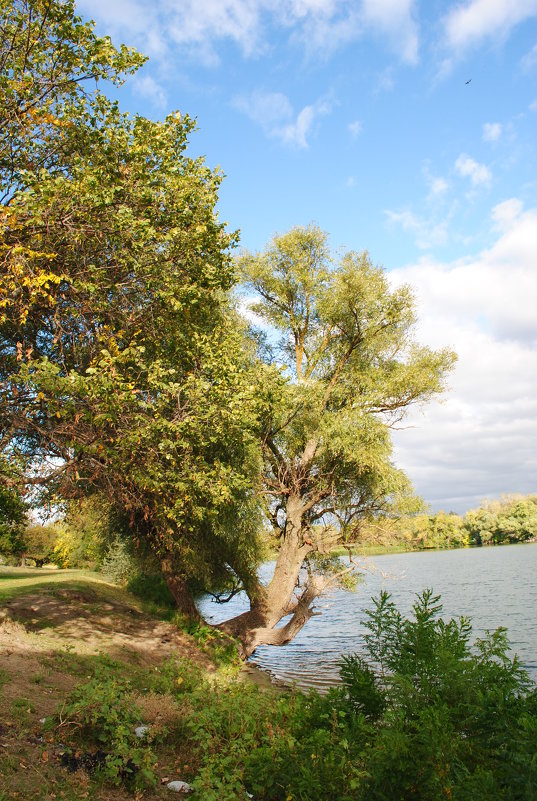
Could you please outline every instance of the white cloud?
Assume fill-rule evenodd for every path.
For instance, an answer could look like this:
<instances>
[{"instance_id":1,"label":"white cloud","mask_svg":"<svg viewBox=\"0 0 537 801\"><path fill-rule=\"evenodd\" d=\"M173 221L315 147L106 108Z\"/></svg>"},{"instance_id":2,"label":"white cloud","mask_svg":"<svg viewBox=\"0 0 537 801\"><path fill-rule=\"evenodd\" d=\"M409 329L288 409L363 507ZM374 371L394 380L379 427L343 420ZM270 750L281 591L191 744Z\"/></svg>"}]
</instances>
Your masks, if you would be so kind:
<instances>
[{"instance_id":1,"label":"white cloud","mask_svg":"<svg viewBox=\"0 0 537 801\"><path fill-rule=\"evenodd\" d=\"M247 57L258 55L266 50L266 32L271 24L289 33L293 40L302 42L311 53L328 55L335 50L367 35L377 35L386 40L404 62L415 63L417 59L418 35L414 14L415 0L361 0L360 4L352 0L202 0L156 0L150 4L135 0L79 0L76 9L104 24L109 32L153 55L169 55L176 49L209 65L218 65L217 44L223 40L233 41Z\"/></svg>"},{"instance_id":2,"label":"white cloud","mask_svg":"<svg viewBox=\"0 0 537 801\"><path fill-rule=\"evenodd\" d=\"M514 197L492 209L493 221L504 229L493 246L474 259L445 264L428 259L389 274L394 284L408 282L415 288L419 302L418 338L433 347L451 346L458 352L459 362L449 382L451 389L443 402L430 405L421 413L412 413L406 423L412 427L395 435L397 461L410 472L419 492L432 501L443 498L443 506L463 510L486 496L497 496L504 492L528 492L537 490L537 318L534 305L537 289L535 254L537 250L537 208L523 213L521 202Z\"/></svg>"},{"instance_id":3,"label":"white cloud","mask_svg":"<svg viewBox=\"0 0 537 801\"><path fill-rule=\"evenodd\" d=\"M422 169L423 174L429 186L428 200L436 199L441 197L445 194L449 187L449 185L446 179L440 176L433 175L430 168L430 163L428 160L424 162Z\"/></svg>"},{"instance_id":4,"label":"white cloud","mask_svg":"<svg viewBox=\"0 0 537 801\"><path fill-rule=\"evenodd\" d=\"M292 106L287 96L282 93L256 91L247 97L243 96L235 98L233 103L236 108L248 115L251 119L270 130L287 118L291 117L293 112Z\"/></svg>"},{"instance_id":5,"label":"white cloud","mask_svg":"<svg viewBox=\"0 0 537 801\"><path fill-rule=\"evenodd\" d=\"M298 114L295 120L280 128L272 130L272 135L281 139L285 143L291 145L295 145L304 150L308 145L307 136L317 113L323 114L327 113L327 107L322 106L318 112L314 106L308 105L303 108Z\"/></svg>"},{"instance_id":6,"label":"white cloud","mask_svg":"<svg viewBox=\"0 0 537 801\"><path fill-rule=\"evenodd\" d=\"M362 124L358 119L348 124L348 129L351 135L354 139L358 137L362 130Z\"/></svg>"},{"instance_id":7,"label":"white cloud","mask_svg":"<svg viewBox=\"0 0 537 801\"><path fill-rule=\"evenodd\" d=\"M395 84L391 68L388 67L379 74L377 78L376 85L376 92L389 92L393 91Z\"/></svg>"},{"instance_id":8,"label":"white cloud","mask_svg":"<svg viewBox=\"0 0 537 801\"><path fill-rule=\"evenodd\" d=\"M458 174L464 177L469 177L474 186L489 185L492 179L492 173L486 165L480 164L466 154L460 154L455 163L455 169Z\"/></svg>"},{"instance_id":9,"label":"white cloud","mask_svg":"<svg viewBox=\"0 0 537 801\"><path fill-rule=\"evenodd\" d=\"M179 4L173 3L165 5L165 16L169 22L168 30L170 38L175 45L184 46L203 54L212 55L215 39L230 39L239 45L245 55L249 56L257 52L262 48L261 33L261 13L265 4L248 0L203 0L203 4L197 0L184 0Z\"/></svg>"},{"instance_id":10,"label":"white cloud","mask_svg":"<svg viewBox=\"0 0 537 801\"><path fill-rule=\"evenodd\" d=\"M502 133L502 125L499 123L485 123L483 126L483 140L492 142L497 141L500 137Z\"/></svg>"},{"instance_id":11,"label":"white cloud","mask_svg":"<svg viewBox=\"0 0 537 801\"><path fill-rule=\"evenodd\" d=\"M516 198L511 198L500 203L493 207L491 215L496 228L502 231L505 231L512 227L512 226L519 217L523 208L522 202Z\"/></svg>"},{"instance_id":12,"label":"white cloud","mask_svg":"<svg viewBox=\"0 0 537 801\"><path fill-rule=\"evenodd\" d=\"M363 20L366 25L389 37L393 42L397 42L401 57L405 61L413 64L418 62L418 29L414 16L415 0L363 0L362 8Z\"/></svg>"},{"instance_id":13,"label":"white cloud","mask_svg":"<svg viewBox=\"0 0 537 801\"><path fill-rule=\"evenodd\" d=\"M537 15L537 0L471 0L463 4L459 4L451 9L443 19L446 42L449 47L459 51L480 43L485 39L505 39L514 27L525 20Z\"/></svg>"},{"instance_id":14,"label":"white cloud","mask_svg":"<svg viewBox=\"0 0 537 801\"><path fill-rule=\"evenodd\" d=\"M437 177L432 179L430 186L430 193L432 196L436 196L444 194L447 190L449 185L445 179L441 177Z\"/></svg>"},{"instance_id":15,"label":"white cloud","mask_svg":"<svg viewBox=\"0 0 537 801\"><path fill-rule=\"evenodd\" d=\"M146 54L153 57L164 57L168 50L166 29L163 25L156 5L153 14L148 14L147 4L140 0L85 0L77 0L76 11L89 19L93 19L102 24L108 34L112 36L114 40L138 47Z\"/></svg>"},{"instance_id":16,"label":"white cloud","mask_svg":"<svg viewBox=\"0 0 537 801\"><path fill-rule=\"evenodd\" d=\"M537 64L537 43L522 59L521 63L524 70L529 71Z\"/></svg>"},{"instance_id":17,"label":"white cloud","mask_svg":"<svg viewBox=\"0 0 537 801\"><path fill-rule=\"evenodd\" d=\"M416 216L413 212L407 209L399 212L395 212L387 209L385 213L391 223L400 225L404 231L415 234L415 240L417 247L423 250L429 249L433 246L443 245L447 240L447 230L449 222L449 218L437 222Z\"/></svg>"},{"instance_id":18,"label":"white cloud","mask_svg":"<svg viewBox=\"0 0 537 801\"><path fill-rule=\"evenodd\" d=\"M152 104L160 108L166 108L168 101L167 96L163 88L151 76L145 75L140 76L136 75L132 82L134 93L151 101Z\"/></svg>"},{"instance_id":19,"label":"white cloud","mask_svg":"<svg viewBox=\"0 0 537 801\"><path fill-rule=\"evenodd\" d=\"M317 118L329 114L332 108L331 103L325 99L320 99L316 103L303 107L299 113L295 116L292 105L286 95L279 93L271 93L256 91L250 95L238 97L234 99L233 103L236 108L245 114L262 128L266 135L272 138L277 138L285 144L303 149L308 148L308 137Z\"/></svg>"}]
</instances>

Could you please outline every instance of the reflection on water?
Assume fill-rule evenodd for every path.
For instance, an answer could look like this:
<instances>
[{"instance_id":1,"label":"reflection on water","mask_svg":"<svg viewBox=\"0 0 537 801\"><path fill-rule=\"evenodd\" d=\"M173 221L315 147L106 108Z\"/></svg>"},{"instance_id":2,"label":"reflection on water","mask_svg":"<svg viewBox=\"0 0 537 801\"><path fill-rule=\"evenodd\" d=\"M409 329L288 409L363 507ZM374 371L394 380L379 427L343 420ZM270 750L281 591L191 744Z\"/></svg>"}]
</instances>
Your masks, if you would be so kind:
<instances>
[{"instance_id":1,"label":"reflection on water","mask_svg":"<svg viewBox=\"0 0 537 801\"><path fill-rule=\"evenodd\" d=\"M537 543L530 544L436 552L419 552L378 556L365 561L364 580L354 594L337 590L320 599L317 605L323 615L312 618L293 642L283 647L263 646L256 651L251 661L286 682L294 682L303 687L325 688L338 682L338 661L342 655L356 652L361 649L365 610L371 607L371 597L378 595L381 589L389 590L402 614L409 614L417 592L429 587L442 596L445 617L470 616L476 637L500 626L507 628L512 647L533 679L537 682ZM246 597L236 596L230 604L220 606L205 598L200 605L204 615L215 622L231 617L248 608ZM265 579L270 575L271 565L264 565L263 572Z\"/></svg>"}]
</instances>

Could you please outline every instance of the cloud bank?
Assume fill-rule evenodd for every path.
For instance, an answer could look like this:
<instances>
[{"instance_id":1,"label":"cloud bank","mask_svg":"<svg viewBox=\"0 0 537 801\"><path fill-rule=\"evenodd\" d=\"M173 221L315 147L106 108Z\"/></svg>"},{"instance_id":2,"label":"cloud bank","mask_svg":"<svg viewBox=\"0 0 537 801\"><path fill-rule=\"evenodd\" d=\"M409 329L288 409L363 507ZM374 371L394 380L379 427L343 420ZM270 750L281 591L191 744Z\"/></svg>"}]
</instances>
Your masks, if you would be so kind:
<instances>
[{"instance_id":1,"label":"cloud bank","mask_svg":"<svg viewBox=\"0 0 537 801\"><path fill-rule=\"evenodd\" d=\"M177 50L210 66L218 64L218 43L231 40L246 57L255 57L266 51L269 29L275 27L287 34L291 41L299 42L308 49L326 54L370 34L383 39L403 62L417 63L419 45L418 28L415 18L416 0L272 0L157 0L151 4L151 15L147 11L147 5L140 0L116 0L112 3L101 0L79 0L77 8L89 16L93 15L123 39L127 37L149 55L164 55Z\"/></svg>"},{"instance_id":2,"label":"cloud bank","mask_svg":"<svg viewBox=\"0 0 537 801\"><path fill-rule=\"evenodd\" d=\"M409 472L419 492L437 508L441 506L462 512L486 497L498 496L506 492L537 492L537 316L535 312L537 293L537 269L535 263L537 248L537 207L524 212L518 199L512 198L494 207L491 214L493 227L500 232L495 244L474 259L445 264L429 259L390 273L393 284L408 283L415 289L419 304L418 338L433 347L450 346L458 352L459 362L449 381L450 389L441 403L434 403L419 412L413 412L406 422L409 428L394 434L397 462Z\"/></svg>"}]
</instances>

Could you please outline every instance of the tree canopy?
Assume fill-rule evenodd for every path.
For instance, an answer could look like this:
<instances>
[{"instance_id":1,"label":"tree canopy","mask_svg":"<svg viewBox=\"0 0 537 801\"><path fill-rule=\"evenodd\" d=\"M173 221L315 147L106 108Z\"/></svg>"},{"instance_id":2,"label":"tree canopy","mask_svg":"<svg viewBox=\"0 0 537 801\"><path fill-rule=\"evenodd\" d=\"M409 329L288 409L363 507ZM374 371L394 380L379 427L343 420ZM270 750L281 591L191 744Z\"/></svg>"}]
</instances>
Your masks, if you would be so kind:
<instances>
[{"instance_id":1,"label":"tree canopy","mask_svg":"<svg viewBox=\"0 0 537 801\"><path fill-rule=\"evenodd\" d=\"M140 55L95 36L92 25L80 22L71 2L2 2L1 50L3 63L0 106L5 123L0 138L2 178L0 305L0 407L2 453L26 459L26 481L45 484L63 498L100 491L120 508L130 533L151 543L183 603L187 575L211 585L239 574L246 583L255 563L256 512L253 488L258 465L258 444L251 431L256 419L251 355L244 346L243 330L228 297L235 278L230 252L237 238L219 221L215 209L221 174L185 154L195 121L176 112L161 123L125 114L99 89L97 78L118 82L144 60Z\"/></svg>"},{"instance_id":2,"label":"tree canopy","mask_svg":"<svg viewBox=\"0 0 537 801\"><path fill-rule=\"evenodd\" d=\"M337 260L328 249L326 234L314 226L296 228L273 239L262 253L243 253L238 262L245 284L258 298L252 310L267 327L262 357L266 362L271 401L263 421L263 489L278 551L275 575L267 588L258 586L250 617L241 617L229 630L255 625L248 648L258 641L280 643L293 636L313 612L313 600L339 575L340 561L330 559L330 551L335 544L353 542L362 518L410 496L408 480L391 462L390 427L398 423L411 405L426 401L443 388L445 374L454 363L454 354L447 349L436 352L413 342L415 316L413 296L408 286L392 289L384 270L373 265L367 253L348 252ZM274 630L275 624L292 611L293 615L285 626ZM307 570L299 591L295 592L302 568Z\"/></svg>"},{"instance_id":3,"label":"tree canopy","mask_svg":"<svg viewBox=\"0 0 537 801\"><path fill-rule=\"evenodd\" d=\"M383 270L373 265L367 253L347 253L337 260L328 248L327 235L312 225L275 237L264 252L231 258L238 234L228 231L216 212L221 174L187 152L195 121L177 111L160 122L126 114L100 88L102 81L118 84L143 63L143 57L125 47L118 49L75 15L73 3L54 0L1 0L0 53L3 70L0 86L0 176L2 183L0 223L0 456L9 466L12 485L44 487L50 498L70 499L100 494L130 541L155 553L177 604L189 614L196 614L191 587L246 589L252 609L227 627L241 637L247 654L261 642L284 643L294 636L312 614L314 600L332 581L342 581L341 564L329 554L333 543L354 541L362 518L411 498L407 478L392 464L390 430L410 407L441 391L454 354L420 347L413 341L414 303L409 287L392 289ZM257 580L261 507L271 522L278 557L274 577L266 588ZM266 332L251 338L230 296L238 278L259 297L256 308ZM288 613L292 617L284 627L274 628Z\"/></svg>"}]
</instances>

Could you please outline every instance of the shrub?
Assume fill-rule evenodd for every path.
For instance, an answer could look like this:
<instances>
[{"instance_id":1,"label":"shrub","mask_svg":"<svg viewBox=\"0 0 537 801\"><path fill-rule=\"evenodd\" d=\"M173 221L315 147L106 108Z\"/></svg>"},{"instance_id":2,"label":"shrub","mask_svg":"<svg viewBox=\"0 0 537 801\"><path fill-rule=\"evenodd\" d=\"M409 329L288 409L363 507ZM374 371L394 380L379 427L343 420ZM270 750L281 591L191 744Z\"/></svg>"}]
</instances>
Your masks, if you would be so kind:
<instances>
[{"instance_id":1,"label":"shrub","mask_svg":"<svg viewBox=\"0 0 537 801\"><path fill-rule=\"evenodd\" d=\"M126 584L135 571L136 566L128 544L121 537L116 537L111 541L101 566L101 571L105 577L117 584Z\"/></svg>"},{"instance_id":2,"label":"shrub","mask_svg":"<svg viewBox=\"0 0 537 801\"><path fill-rule=\"evenodd\" d=\"M165 609L173 609L175 606L174 600L162 575L161 574L143 571L138 571L129 576L127 583L127 590L144 601L154 604L158 607Z\"/></svg>"},{"instance_id":3,"label":"shrub","mask_svg":"<svg viewBox=\"0 0 537 801\"><path fill-rule=\"evenodd\" d=\"M60 726L71 732L71 738L74 744L93 745L101 759L99 764L103 777L115 784L125 780L134 781L139 784L155 784L155 776L152 769L154 757L148 745L137 738L134 731L143 717L135 703L132 688L128 681L115 676L108 670L102 670L81 686L76 688L66 700L59 714Z\"/></svg>"},{"instance_id":4,"label":"shrub","mask_svg":"<svg viewBox=\"0 0 537 801\"><path fill-rule=\"evenodd\" d=\"M427 590L417 597L410 620L402 617L387 593L382 593L370 611L364 638L365 653L344 658L341 667L342 685L323 696L314 693L262 694L255 688L232 684L223 689L205 684L184 697L187 732L194 742L199 768L194 784L198 798L208 801L244 801L246 790L260 801L493 801L534 801L537 797L537 692L515 658L511 658L505 631L499 629L472 645L472 631L468 619L443 621L439 599Z\"/></svg>"},{"instance_id":5,"label":"shrub","mask_svg":"<svg viewBox=\"0 0 537 801\"><path fill-rule=\"evenodd\" d=\"M536 692L515 656L511 659L505 630L499 629L471 646L471 626L467 619L444 621L439 616L442 608L438 598L429 589L420 595L413 607L414 617L410 621L401 617L387 593L382 593L369 614L365 639L367 651L379 672L372 689L370 669L357 656L345 660L341 674L350 704L356 709L356 689L370 699L384 698L385 710L374 728L374 735L361 755L368 774L359 798L377 801L388 799L422 799L426 801L441 799L517 799L531 801L537 789L536 738Z\"/></svg>"}]
</instances>

